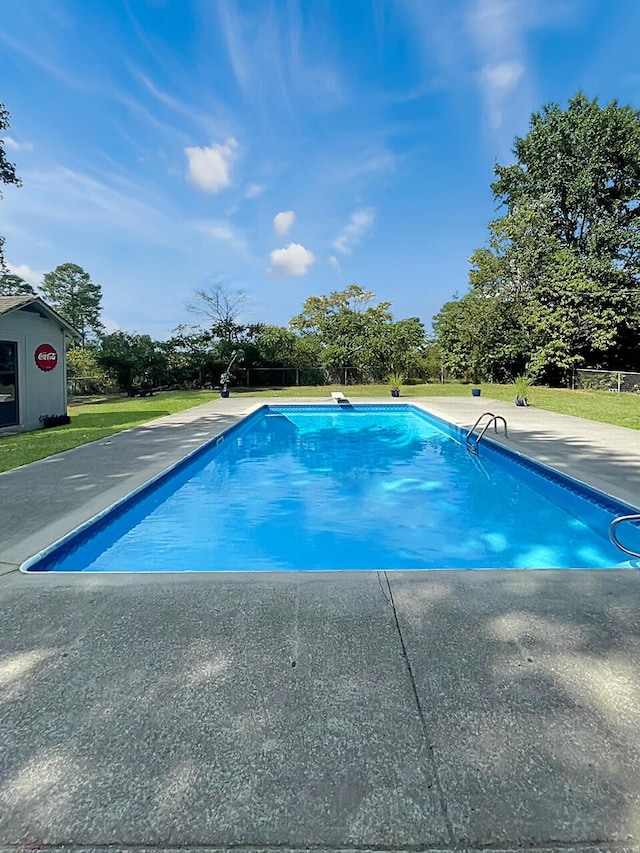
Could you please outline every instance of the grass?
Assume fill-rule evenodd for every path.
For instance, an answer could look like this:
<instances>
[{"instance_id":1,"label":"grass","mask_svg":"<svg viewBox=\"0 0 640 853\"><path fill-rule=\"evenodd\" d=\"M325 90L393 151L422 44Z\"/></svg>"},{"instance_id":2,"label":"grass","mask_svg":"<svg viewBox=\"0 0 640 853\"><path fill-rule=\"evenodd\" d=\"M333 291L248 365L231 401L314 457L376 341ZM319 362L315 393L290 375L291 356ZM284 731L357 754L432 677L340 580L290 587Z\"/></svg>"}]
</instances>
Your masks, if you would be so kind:
<instances>
[{"instance_id":1,"label":"grass","mask_svg":"<svg viewBox=\"0 0 640 853\"><path fill-rule=\"evenodd\" d=\"M186 391L182 392L163 392L147 398L108 398L98 402L70 403L68 411L72 422L65 426L8 436L0 438L0 472L5 471L102 438L160 417L182 411L218 398L217 393L210 391Z\"/></svg>"},{"instance_id":2,"label":"grass","mask_svg":"<svg viewBox=\"0 0 640 853\"><path fill-rule=\"evenodd\" d=\"M147 398L109 398L99 401L70 403L71 425L0 438L0 472L5 471L167 415L175 413L219 398L216 391L182 391L178 392L163 392ZM574 391L533 386L528 394L531 404L537 408L634 429L640 429L640 396L629 393L617 394L601 391ZM258 390L234 390L232 395L251 398L270 397L294 398L307 397L327 397L332 389L337 391L340 385ZM471 385L450 384L402 385L401 397L405 399L434 396L470 396ZM348 397L390 397L388 384L341 387ZM481 384L483 396L510 402L514 401L514 386Z\"/></svg>"}]
</instances>

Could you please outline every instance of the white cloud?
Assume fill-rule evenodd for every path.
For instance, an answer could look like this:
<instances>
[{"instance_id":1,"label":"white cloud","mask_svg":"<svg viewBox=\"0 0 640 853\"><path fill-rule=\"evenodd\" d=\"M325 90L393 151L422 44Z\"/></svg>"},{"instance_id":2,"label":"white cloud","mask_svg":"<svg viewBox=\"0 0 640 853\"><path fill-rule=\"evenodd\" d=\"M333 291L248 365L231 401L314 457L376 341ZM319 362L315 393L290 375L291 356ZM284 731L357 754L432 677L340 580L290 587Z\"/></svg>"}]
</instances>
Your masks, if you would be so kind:
<instances>
[{"instance_id":1,"label":"white cloud","mask_svg":"<svg viewBox=\"0 0 640 853\"><path fill-rule=\"evenodd\" d=\"M532 3L524 4L518 0L475 0L466 16L466 28L476 53L480 70L477 77L490 125L494 131L500 129L506 116L512 125L519 122L521 113L527 114L533 105L535 92L531 78L528 59L528 47L531 31L552 25L573 14L571 10L573 4L561 3Z\"/></svg>"},{"instance_id":2,"label":"white cloud","mask_svg":"<svg viewBox=\"0 0 640 853\"><path fill-rule=\"evenodd\" d=\"M279 235L286 235L292 226L296 218L296 213L292 210L280 212L274 217L273 224L275 233Z\"/></svg>"},{"instance_id":3,"label":"white cloud","mask_svg":"<svg viewBox=\"0 0 640 853\"><path fill-rule=\"evenodd\" d=\"M209 147L186 147L184 151L188 159L188 180L202 191L216 194L231 184L231 169L238 144L234 137L229 137L224 144L213 144Z\"/></svg>"},{"instance_id":4,"label":"white cloud","mask_svg":"<svg viewBox=\"0 0 640 853\"><path fill-rule=\"evenodd\" d=\"M353 213L348 224L334 242L333 245L336 250L342 254L349 254L359 245L366 233L370 230L374 223L375 217L373 210L369 208L364 208Z\"/></svg>"},{"instance_id":5,"label":"white cloud","mask_svg":"<svg viewBox=\"0 0 640 853\"><path fill-rule=\"evenodd\" d=\"M33 286L38 288L41 284L44 275L44 271L38 271L32 270L27 264L15 265L10 263L6 263L10 273L19 276Z\"/></svg>"},{"instance_id":6,"label":"white cloud","mask_svg":"<svg viewBox=\"0 0 640 853\"><path fill-rule=\"evenodd\" d=\"M312 252L300 244L296 243L291 243L285 248L275 250L270 253L270 260L271 264L268 271L270 275L284 277L299 277L304 276L315 261L315 257Z\"/></svg>"},{"instance_id":7,"label":"white cloud","mask_svg":"<svg viewBox=\"0 0 640 853\"><path fill-rule=\"evenodd\" d=\"M509 103L509 98L513 96L520 80L525 72L524 66L518 62L504 62L494 65L485 65L480 72L480 84L485 103L491 128L496 131L502 126L505 112Z\"/></svg>"},{"instance_id":8,"label":"white cloud","mask_svg":"<svg viewBox=\"0 0 640 853\"><path fill-rule=\"evenodd\" d=\"M196 228L211 238L219 242L225 243L229 245L231 249L241 254L246 252L247 248L244 237L227 221L214 221L197 223Z\"/></svg>"},{"instance_id":9,"label":"white cloud","mask_svg":"<svg viewBox=\"0 0 640 853\"><path fill-rule=\"evenodd\" d=\"M10 151L29 151L33 150L33 145L29 142L20 143L15 140L9 136L5 136L1 141L3 142L6 149Z\"/></svg>"},{"instance_id":10,"label":"white cloud","mask_svg":"<svg viewBox=\"0 0 640 853\"><path fill-rule=\"evenodd\" d=\"M254 183L250 184L245 193L245 198L251 199L256 198L265 192L266 186L261 184Z\"/></svg>"},{"instance_id":11,"label":"white cloud","mask_svg":"<svg viewBox=\"0 0 640 853\"><path fill-rule=\"evenodd\" d=\"M101 321L104 327L107 334L111 334L120 330L121 328L119 324L114 320L108 317L101 313Z\"/></svg>"},{"instance_id":12,"label":"white cloud","mask_svg":"<svg viewBox=\"0 0 640 853\"><path fill-rule=\"evenodd\" d=\"M330 266L336 270L336 272L340 272L341 270L341 266L339 260L333 255L329 257L329 262Z\"/></svg>"},{"instance_id":13,"label":"white cloud","mask_svg":"<svg viewBox=\"0 0 640 853\"><path fill-rule=\"evenodd\" d=\"M523 74L525 69L522 64L514 62L508 62L493 66L485 66L481 71L481 75L489 88L502 92L506 92L514 87Z\"/></svg>"}]
</instances>

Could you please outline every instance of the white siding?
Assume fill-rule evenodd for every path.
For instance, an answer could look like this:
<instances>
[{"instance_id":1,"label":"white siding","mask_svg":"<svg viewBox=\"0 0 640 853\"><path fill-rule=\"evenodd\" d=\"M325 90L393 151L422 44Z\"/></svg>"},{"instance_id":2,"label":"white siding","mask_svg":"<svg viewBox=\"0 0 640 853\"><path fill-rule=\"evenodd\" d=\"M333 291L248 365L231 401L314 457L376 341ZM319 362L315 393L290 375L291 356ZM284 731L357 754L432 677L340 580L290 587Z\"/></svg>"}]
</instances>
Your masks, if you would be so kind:
<instances>
[{"instance_id":1,"label":"white siding","mask_svg":"<svg viewBox=\"0 0 640 853\"><path fill-rule=\"evenodd\" d=\"M0 316L0 340L17 342L18 377L19 428L26 430L36 429L42 426L39 419L43 415L65 415L67 408L65 342L64 333L56 323L31 312L19 309ZM36 366L34 355L36 348L42 343L48 343L54 347L58 355L58 363L52 371L44 372Z\"/></svg>"}]
</instances>

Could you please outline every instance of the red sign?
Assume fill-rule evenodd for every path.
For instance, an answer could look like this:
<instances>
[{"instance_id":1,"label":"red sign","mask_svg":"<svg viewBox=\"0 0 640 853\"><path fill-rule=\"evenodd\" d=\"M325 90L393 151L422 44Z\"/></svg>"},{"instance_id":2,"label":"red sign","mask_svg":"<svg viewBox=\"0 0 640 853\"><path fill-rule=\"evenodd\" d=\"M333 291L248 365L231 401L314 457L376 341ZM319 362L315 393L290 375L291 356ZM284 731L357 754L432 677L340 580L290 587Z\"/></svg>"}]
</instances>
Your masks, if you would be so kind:
<instances>
[{"instance_id":1,"label":"red sign","mask_svg":"<svg viewBox=\"0 0 640 853\"><path fill-rule=\"evenodd\" d=\"M58 362L58 356L57 352L53 346L44 342L36 348L34 355L35 361L39 369L47 372L53 370L56 366Z\"/></svg>"}]
</instances>

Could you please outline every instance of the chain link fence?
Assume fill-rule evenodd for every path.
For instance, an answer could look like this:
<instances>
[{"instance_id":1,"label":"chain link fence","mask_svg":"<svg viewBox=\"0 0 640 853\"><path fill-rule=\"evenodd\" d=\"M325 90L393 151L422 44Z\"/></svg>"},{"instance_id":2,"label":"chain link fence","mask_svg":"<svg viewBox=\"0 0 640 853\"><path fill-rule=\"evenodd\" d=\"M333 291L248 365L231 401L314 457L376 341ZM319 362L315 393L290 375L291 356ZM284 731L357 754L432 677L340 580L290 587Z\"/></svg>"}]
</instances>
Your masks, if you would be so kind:
<instances>
[{"instance_id":1,"label":"chain link fence","mask_svg":"<svg viewBox=\"0 0 640 853\"><path fill-rule=\"evenodd\" d=\"M616 393L629 392L640 394L640 373L629 371L615 371L595 369L580 369L575 371L573 384L573 388L577 390L604 390Z\"/></svg>"},{"instance_id":2,"label":"chain link fence","mask_svg":"<svg viewBox=\"0 0 640 853\"><path fill-rule=\"evenodd\" d=\"M104 376L96 377L67 377L67 397L85 396L89 396L101 394L109 394L116 393L118 389L116 382Z\"/></svg>"},{"instance_id":3,"label":"chain link fence","mask_svg":"<svg viewBox=\"0 0 640 853\"><path fill-rule=\"evenodd\" d=\"M240 366L233 369L234 379L231 384L235 387L262 388L308 386L372 384L385 383L386 377L374 377L355 367L343 367L334 369L331 373L319 366L313 367L248 367ZM117 382L107 377L90 377L69 377L67 381L67 393L69 398L99 394L108 394L117 392ZM405 384L415 384L427 381L439 383L450 381L450 377L443 367L438 370L437 375L426 377L417 368L405 374ZM209 388L220 387L215 379L203 379L183 383L175 381L171 375L167 375L166 382L157 384L168 389L189 388ZM212 375L217 378L224 367L214 370Z\"/></svg>"}]
</instances>

